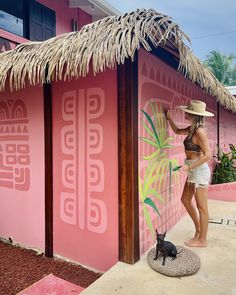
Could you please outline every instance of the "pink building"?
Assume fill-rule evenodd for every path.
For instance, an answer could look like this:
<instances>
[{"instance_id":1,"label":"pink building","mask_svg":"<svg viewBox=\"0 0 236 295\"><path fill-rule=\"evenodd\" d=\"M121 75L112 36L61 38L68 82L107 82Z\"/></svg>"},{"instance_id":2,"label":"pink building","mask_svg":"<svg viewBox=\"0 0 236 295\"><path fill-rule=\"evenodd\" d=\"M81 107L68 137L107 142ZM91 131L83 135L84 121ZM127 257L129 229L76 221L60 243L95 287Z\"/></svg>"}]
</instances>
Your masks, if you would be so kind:
<instances>
[{"instance_id":1,"label":"pink building","mask_svg":"<svg viewBox=\"0 0 236 295\"><path fill-rule=\"evenodd\" d=\"M153 233L156 227L161 233L174 226L184 213L180 200L185 175L172 173L172 168L183 162L184 156L181 136L177 137L168 129L163 112L166 107L171 109L179 125L185 126L183 114L175 107L194 98L205 101L210 111L217 115L213 118L209 118L207 122L211 148L214 154L217 143L235 143L236 121L236 103L233 97L190 52L178 27L155 11L140 10L123 16L111 16L83 27L79 32L71 32L40 42L26 43L0 55L0 219L0 236L25 246L42 249L47 256L58 255L105 272L119 260L132 264L156 242ZM63 13L62 18L73 11L73 19L82 27L76 16L80 11L78 7ZM155 142L154 133L147 116L152 120L159 139ZM56 11L56 1L39 1L50 3L50 9ZM63 25L55 28L60 34L69 31L69 27L63 31ZM80 1L69 1L73 8Z\"/></svg>"},{"instance_id":2,"label":"pink building","mask_svg":"<svg viewBox=\"0 0 236 295\"><path fill-rule=\"evenodd\" d=\"M105 1L89 0L85 0L81 1L77 0L25 0L9 0L0 2L0 52L7 50L13 49L17 44L26 42L27 40L36 41L42 41L61 34L81 29L84 25L100 19L109 15L117 15L119 12Z\"/></svg>"}]
</instances>

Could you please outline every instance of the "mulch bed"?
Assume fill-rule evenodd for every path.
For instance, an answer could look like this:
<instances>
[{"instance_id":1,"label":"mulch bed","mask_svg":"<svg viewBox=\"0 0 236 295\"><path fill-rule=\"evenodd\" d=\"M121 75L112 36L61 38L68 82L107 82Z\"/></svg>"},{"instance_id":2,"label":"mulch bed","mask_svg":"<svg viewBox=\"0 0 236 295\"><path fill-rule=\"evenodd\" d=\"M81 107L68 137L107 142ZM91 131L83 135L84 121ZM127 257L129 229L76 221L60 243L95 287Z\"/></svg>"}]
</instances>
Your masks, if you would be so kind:
<instances>
[{"instance_id":1,"label":"mulch bed","mask_svg":"<svg viewBox=\"0 0 236 295\"><path fill-rule=\"evenodd\" d=\"M41 279L48 274L52 273L56 276L85 288L87 287L99 278L101 274L88 270L76 264L71 263L55 258L46 258L43 254L37 255L36 251L25 249L0 241L0 295L13 295L31 285Z\"/></svg>"}]
</instances>

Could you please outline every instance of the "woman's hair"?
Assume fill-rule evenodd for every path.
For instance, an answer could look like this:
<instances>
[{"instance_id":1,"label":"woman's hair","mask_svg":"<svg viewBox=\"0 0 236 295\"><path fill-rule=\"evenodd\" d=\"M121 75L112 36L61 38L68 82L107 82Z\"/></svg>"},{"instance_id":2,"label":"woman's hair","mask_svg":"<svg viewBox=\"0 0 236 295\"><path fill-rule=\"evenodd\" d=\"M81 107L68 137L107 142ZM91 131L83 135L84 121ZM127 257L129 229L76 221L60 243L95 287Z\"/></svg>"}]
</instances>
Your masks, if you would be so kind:
<instances>
[{"instance_id":1,"label":"woman's hair","mask_svg":"<svg viewBox=\"0 0 236 295\"><path fill-rule=\"evenodd\" d=\"M194 132L197 128L201 127L205 128L205 117L203 116L191 114L192 119L193 117L192 122L192 124L190 130L190 132Z\"/></svg>"}]
</instances>

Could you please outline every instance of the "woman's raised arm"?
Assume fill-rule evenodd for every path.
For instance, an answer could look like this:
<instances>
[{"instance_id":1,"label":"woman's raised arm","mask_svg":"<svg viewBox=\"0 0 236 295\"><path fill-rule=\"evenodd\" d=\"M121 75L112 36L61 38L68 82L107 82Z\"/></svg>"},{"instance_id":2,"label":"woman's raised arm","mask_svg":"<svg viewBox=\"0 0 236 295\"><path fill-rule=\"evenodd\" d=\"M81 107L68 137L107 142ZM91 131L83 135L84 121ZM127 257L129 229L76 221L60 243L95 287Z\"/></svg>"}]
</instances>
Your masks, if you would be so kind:
<instances>
[{"instance_id":1,"label":"woman's raised arm","mask_svg":"<svg viewBox=\"0 0 236 295\"><path fill-rule=\"evenodd\" d=\"M178 128L172 119L170 115L170 110L167 110L166 113L167 122L168 120L171 127L175 134L183 135L187 135L189 133L190 127L191 126L189 126L185 128Z\"/></svg>"}]
</instances>

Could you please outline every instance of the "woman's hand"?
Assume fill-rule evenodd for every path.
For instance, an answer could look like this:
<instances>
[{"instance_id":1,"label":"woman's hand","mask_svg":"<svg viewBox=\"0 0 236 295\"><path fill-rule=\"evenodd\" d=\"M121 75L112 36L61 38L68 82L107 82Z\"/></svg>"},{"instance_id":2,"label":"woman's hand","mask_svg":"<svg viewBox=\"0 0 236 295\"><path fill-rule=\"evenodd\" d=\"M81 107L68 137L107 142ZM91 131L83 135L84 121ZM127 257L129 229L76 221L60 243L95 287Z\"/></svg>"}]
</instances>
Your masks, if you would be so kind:
<instances>
[{"instance_id":1,"label":"woman's hand","mask_svg":"<svg viewBox=\"0 0 236 295\"><path fill-rule=\"evenodd\" d=\"M188 165L184 164L180 170L187 172L191 171L192 170L190 165Z\"/></svg>"}]
</instances>

